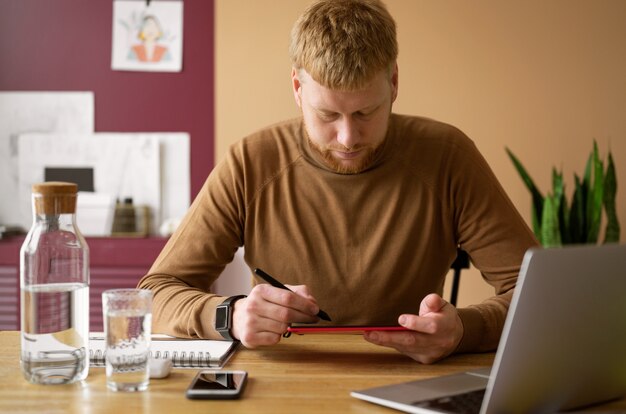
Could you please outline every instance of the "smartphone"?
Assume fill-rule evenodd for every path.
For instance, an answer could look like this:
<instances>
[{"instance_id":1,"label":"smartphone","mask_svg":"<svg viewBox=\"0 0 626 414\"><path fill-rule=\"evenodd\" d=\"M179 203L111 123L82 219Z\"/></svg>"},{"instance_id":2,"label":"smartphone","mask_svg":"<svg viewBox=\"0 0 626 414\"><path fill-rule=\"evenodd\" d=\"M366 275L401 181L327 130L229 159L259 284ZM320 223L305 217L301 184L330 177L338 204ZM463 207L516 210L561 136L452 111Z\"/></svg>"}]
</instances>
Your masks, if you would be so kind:
<instances>
[{"instance_id":1,"label":"smartphone","mask_svg":"<svg viewBox=\"0 0 626 414\"><path fill-rule=\"evenodd\" d=\"M399 326L361 326L350 325L346 326L298 326L288 327L287 332L282 336L288 337L292 334L297 334L301 335L306 334L362 334L369 331L405 331L409 329Z\"/></svg>"},{"instance_id":2,"label":"smartphone","mask_svg":"<svg viewBox=\"0 0 626 414\"><path fill-rule=\"evenodd\" d=\"M187 398L192 399L236 399L240 397L244 389L247 379L247 371L230 371L208 370L202 370L197 373L186 391Z\"/></svg>"}]
</instances>

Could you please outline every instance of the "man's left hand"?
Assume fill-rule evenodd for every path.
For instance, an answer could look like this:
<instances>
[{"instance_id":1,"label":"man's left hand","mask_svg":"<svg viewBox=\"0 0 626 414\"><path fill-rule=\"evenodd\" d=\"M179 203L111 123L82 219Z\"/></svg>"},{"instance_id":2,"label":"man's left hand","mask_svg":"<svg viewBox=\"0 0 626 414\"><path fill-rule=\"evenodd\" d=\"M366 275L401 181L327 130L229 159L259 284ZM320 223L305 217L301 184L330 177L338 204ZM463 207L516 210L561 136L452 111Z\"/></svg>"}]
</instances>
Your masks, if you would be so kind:
<instances>
[{"instance_id":1,"label":"man's left hand","mask_svg":"<svg viewBox=\"0 0 626 414\"><path fill-rule=\"evenodd\" d=\"M419 315L407 314L401 315L398 320L400 325L410 330L397 332L381 331L374 331L365 333L363 338L372 343L393 348L421 363L428 364L435 362L451 354L458 347L464 332L462 322L455 307L436 294L429 294L421 301Z\"/></svg>"}]
</instances>

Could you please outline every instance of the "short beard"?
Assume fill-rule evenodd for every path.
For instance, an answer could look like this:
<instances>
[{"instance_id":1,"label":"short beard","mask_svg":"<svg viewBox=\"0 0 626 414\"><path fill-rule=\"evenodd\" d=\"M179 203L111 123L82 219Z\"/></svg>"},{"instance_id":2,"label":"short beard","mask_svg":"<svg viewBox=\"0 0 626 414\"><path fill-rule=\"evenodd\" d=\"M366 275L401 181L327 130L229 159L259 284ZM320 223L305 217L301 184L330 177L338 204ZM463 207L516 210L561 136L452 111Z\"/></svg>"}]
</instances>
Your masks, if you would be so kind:
<instances>
[{"instance_id":1,"label":"short beard","mask_svg":"<svg viewBox=\"0 0 626 414\"><path fill-rule=\"evenodd\" d=\"M335 172L341 174L357 174L362 172L371 167L376 157L379 153L382 147L382 143L375 147L358 147L352 149L366 151L366 153L357 164L355 164L348 166L342 165L332 154L333 148L323 148L315 142L306 134L312 149L322 157L325 162L326 166ZM334 150L340 150L345 148L343 148Z\"/></svg>"}]
</instances>

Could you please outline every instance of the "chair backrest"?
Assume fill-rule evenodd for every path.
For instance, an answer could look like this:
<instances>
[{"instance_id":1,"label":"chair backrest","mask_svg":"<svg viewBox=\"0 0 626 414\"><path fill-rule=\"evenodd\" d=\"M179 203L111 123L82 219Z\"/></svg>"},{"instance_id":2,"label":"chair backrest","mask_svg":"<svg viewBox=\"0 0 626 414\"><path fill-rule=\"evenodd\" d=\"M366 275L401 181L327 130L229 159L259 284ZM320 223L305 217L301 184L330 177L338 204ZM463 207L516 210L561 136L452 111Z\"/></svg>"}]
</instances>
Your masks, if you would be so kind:
<instances>
[{"instance_id":1,"label":"chair backrest","mask_svg":"<svg viewBox=\"0 0 626 414\"><path fill-rule=\"evenodd\" d=\"M456 306L460 281L461 270L469 268L470 262L469 256L467 252L459 248L457 250L457 256L455 260L451 265L451 268L454 272L452 285L450 299L450 303L454 306Z\"/></svg>"}]
</instances>

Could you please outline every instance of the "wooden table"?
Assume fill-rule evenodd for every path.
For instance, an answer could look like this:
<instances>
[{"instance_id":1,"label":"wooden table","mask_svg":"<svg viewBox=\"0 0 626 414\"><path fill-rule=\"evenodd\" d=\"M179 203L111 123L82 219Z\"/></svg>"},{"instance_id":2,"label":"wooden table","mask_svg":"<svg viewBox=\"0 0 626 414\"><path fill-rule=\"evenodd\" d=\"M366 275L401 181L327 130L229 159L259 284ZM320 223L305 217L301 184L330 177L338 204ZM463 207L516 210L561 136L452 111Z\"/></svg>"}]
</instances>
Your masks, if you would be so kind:
<instances>
[{"instance_id":1,"label":"wooden table","mask_svg":"<svg viewBox=\"0 0 626 414\"><path fill-rule=\"evenodd\" d=\"M175 369L167 379L152 379L147 391L139 393L122 393L109 391L106 386L104 368L91 368L87 379L81 383L49 386L32 385L23 378L19 368L19 332L0 332L0 413L18 412L55 414L60 413L147 413L269 413L392 413L396 411L350 397L349 392L353 390L451 373L478 367L490 366L495 354L471 354L454 356L433 365L421 365L394 351L368 344L359 335L322 335L292 336L275 346L252 350L240 348L227 364L227 369L239 369L249 371L249 380L242 399L234 401L187 400L184 393L196 370ZM619 401L610 405L602 406L603 410L626 409L626 401Z\"/></svg>"}]
</instances>

